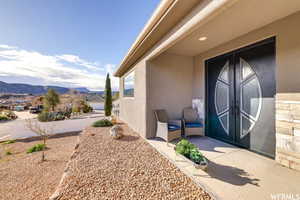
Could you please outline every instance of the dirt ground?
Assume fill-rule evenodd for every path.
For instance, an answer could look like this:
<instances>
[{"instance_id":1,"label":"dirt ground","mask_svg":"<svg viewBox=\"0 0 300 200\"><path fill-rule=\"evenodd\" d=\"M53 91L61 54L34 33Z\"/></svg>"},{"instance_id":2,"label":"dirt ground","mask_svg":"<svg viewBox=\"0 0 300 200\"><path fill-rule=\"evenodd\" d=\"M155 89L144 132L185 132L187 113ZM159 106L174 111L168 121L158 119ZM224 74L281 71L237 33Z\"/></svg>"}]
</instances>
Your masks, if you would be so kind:
<instances>
[{"instance_id":1,"label":"dirt ground","mask_svg":"<svg viewBox=\"0 0 300 200\"><path fill-rule=\"evenodd\" d=\"M63 136L63 135L58 138L49 139L47 143L48 148L45 152L46 158L46 162L40 162L41 158L41 152L37 152L29 154L26 153L27 149L38 143L43 143L39 140L22 142L16 142L12 144L0 144L0 199L11 200L39 200L48 199L50 195L54 192L60 180L67 162L69 159L77 141L77 135L69 136ZM11 152L13 155L6 155L6 152Z\"/></svg>"},{"instance_id":2,"label":"dirt ground","mask_svg":"<svg viewBox=\"0 0 300 200\"><path fill-rule=\"evenodd\" d=\"M29 119L36 118L37 116L36 114L32 114L28 111L19 111L21 112L14 111L14 113L18 116L17 120Z\"/></svg>"}]
</instances>

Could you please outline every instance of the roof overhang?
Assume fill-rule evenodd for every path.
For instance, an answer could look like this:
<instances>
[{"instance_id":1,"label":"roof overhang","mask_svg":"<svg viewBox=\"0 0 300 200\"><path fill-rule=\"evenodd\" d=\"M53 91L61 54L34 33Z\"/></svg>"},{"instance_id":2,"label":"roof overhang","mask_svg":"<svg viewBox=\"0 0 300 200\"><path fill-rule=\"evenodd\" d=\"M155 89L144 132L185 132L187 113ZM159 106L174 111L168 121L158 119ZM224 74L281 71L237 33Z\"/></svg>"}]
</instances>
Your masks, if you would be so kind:
<instances>
[{"instance_id":1,"label":"roof overhang","mask_svg":"<svg viewBox=\"0 0 300 200\"><path fill-rule=\"evenodd\" d=\"M121 63L114 75L120 77L130 69L144 56L150 60L154 58L167 50L172 53L181 55L194 56L198 54L258 28L298 11L300 8L300 0L289 0L288 2L280 0L272 0L272 7L269 0L214 0L163 0L156 10L151 18ZM198 39L202 36L209 36L209 39L204 43L200 43ZM221 26L225 29L219 30ZM240 15L241 11L244 14Z\"/></svg>"},{"instance_id":2,"label":"roof overhang","mask_svg":"<svg viewBox=\"0 0 300 200\"><path fill-rule=\"evenodd\" d=\"M275 0L270 1L268 0L239 0L227 7L223 6L220 13L211 17L208 21L204 19L205 23L201 23L195 26L196 27L192 32L181 39L177 40L170 46L169 46L163 50L173 54L187 56L197 56L206 52L223 44L229 46L231 41L235 40L240 42L239 44L245 43L249 44L276 35L276 30L268 28L263 31L258 31L250 37L248 34L248 41L238 38L266 26L271 25L272 23L289 16L300 11L300 0L287 0L289 1ZM198 39L205 37L204 42ZM292 27L289 31L293 31Z\"/></svg>"},{"instance_id":3,"label":"roof overhang","mask_svg":"<svg viewBox=\"0 0 300 200\"><path fill-rule=\"evenodd\" d=\"M198 4L202 1L196 0L162 0L145 26L131 47L119 66L114 75L120 77L138 60L151 48L167 33L186 15Z\"/></svg>"}]
</instances>

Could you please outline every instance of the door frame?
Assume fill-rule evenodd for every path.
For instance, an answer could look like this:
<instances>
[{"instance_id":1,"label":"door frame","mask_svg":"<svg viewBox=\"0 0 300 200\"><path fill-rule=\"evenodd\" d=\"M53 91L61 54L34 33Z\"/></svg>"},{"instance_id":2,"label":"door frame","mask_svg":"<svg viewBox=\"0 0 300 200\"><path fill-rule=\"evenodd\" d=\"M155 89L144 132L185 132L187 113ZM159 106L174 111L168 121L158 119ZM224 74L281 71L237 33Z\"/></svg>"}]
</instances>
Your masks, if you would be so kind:
<instances>
[{"instance_id":1,"label":"door frame","mask_svg":"<svg viewBox=\"0 0 300 200\"><path fill-rule=\"evenodd\" d=\"M233 141L229 141L222 138L216 137L212 135L209 134L208 126L209 122L208 117L208 80L209 82L208 75L208 69L207 71L208 65L208 61L211 61L216 60L220 58L229 56L233 54L237 54L243 51L252 49L253 48L266 44L271 43L275 43L275 50L274 48L275 54L275 61L276 59L276 36L273 36L266 39L246 45L247 46L236 48L238 49L232 49L228 52L211 57L204 60L205 72L205 107L205 114L204 125L205 123L204 130L204 135L221 141L243 148L246 148ZM275 81L275 90L276 92L277 84L276 79ZM276 65L275 67L275 78L276 76ZM237 127L235 121L235 128ZM252 151L254 151L250 149L246 150ZM260 154L262 153L257 152L255 152ZM266 156L267 155L263 154L262 155ZM233 97L236 98L236 96Z\"/></svg>"}]
</instances>

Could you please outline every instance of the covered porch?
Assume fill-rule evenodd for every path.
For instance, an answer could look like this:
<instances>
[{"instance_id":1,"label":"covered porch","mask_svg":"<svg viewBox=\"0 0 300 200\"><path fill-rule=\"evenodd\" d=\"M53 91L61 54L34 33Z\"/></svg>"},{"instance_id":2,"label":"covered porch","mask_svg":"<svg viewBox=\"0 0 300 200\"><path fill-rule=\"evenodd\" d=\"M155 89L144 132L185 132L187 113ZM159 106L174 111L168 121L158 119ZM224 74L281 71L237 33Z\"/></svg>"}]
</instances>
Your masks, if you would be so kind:
<instances>
[{"instance_id":1,"label":"covered porch","mask_svg":"<svg viewBox=\"0 0 300 200\"><path fill-rule=\"evenodd\" d=\"M271 8L268 1L258 1L236 1L218 13L207 21L201 23L201 21L187 34L169 44L159 43L156 49L161 50L155 54L150 54L146 64L146 138L156 138L156 121L153 110L160 109L165 109L171 119L181 119L183 108L191 107L194 99L202 100L203 106L200 110L200 118L207 122L207 105L215 105L214 96L207 102L207 80L206 61L270 38L274 38L274 67L273 72L274 94L262 98L262 107L271 108L273 113L262 109L254 120L259 121L261 116L268 119L273 130L267 133L272 137L255 138L257 145L261 150L267 145L272 148L271 159L262 157L258 154L221 142L223 147L224 152L206 151L210 155L217 158L226 158L226 152L231 155L237 155L236 162L241 164L240 169L244 169L242 164L247 164L246 160L256 156L260 159L267 160L270 165L261 164L262 170L265 167L270 168L272 162L275 166L274 157L278 163L293 169L300 170L300 148L299 123L300 115L296 113L292 114L292 109L300 111L300 91L299 87L300 81L297 77L299 73L300 42L299 38L300 32L298 24L300 20L300 1L292 1L288 3L275 0ZM186 26L205 10L200 6L198 12L193 12L183 20L182 24L178 25L177 29L167 35L164 39L166 41ZM270 79L265 77L267 73L263 72L260 78L260 83ZM215 141L220 142L211 138L205 137L205 142ZM204 134L211 137L210 133L206 130ZM268 91L268 85L262 91ZM244 153L239 158L239 151ZM207 5L213 4L207 0ZM206 146L203 141L200 146ZM260 130L265 130L261 125ZM253 15L253 9L257 14ZM238 16L242 11L243 15ZM226 133L231 134L231 130ZM261 161L257 161L258 166ZM226 171L232 172L234 177L234 171Z\"/></svg>"},{"instance_id":2,"label":"covered porch","mask_svg":"<svg viewBox=\"0 0 300 200\"><path fill-rule=\"evenodd\" d=\"M299 72L300 42L299 38L300 4L299 0L284 1L280 0L222 0L218 1L210 0L203 0L190 7L186 12L175 20L171 17L175 13L176 7L172 9L174 13L165 16L165 20L161 19L146 37L130 52L123 67L118 71L118 75L130 69L135 70L135 90L136 95L134 99L123 99L122 114L125 119L160 152L207 191L211 192L215 197L223 199L278 199L285 195L299 195L299 184L300 174L295 170L300 170L300 86ZM199 109L199 116L204 122L204 136L200 137L190 136L189 140L198 146L200 150L209 160L208 171L196 170L192 164L183 160L175 154L174 147L156 137L157 123L154 112L161 109L166 111L170 119L182 119L183 108L191 107L194 99L204 102ZM244 108L241 103L244 97L249 103ZM238 144L246 148L239 148L228 143ZM218 94L218 83L223 90ZM269 157L263 156L252 151L263 153ZM212 59L217 62L206 64ZM213 122L211 127L207 126L209 122ZM182 3L191 1L176 1ZM166 28L163 32L162 26Z\"/></svg>"},{"instance_id":3,"label":"covered porch","mask_svg":"<svg viewBox=\"0 0 300 200\"><path fill-rule=\"evenodd\" d=\"M147 140L154 148L168 159L174 164L183 172L194 180L201 187L217 199L245 200L262 199L276 199L277 196L284 195L292 195L296 198L299 193L299 187L300 173L282 166L277 163L272 159L266 157L208 137L192 136L187 139L197 145L200 150L209 159L209 164L207 170L205 171L197 169L187 161L176 155L174 149L175 143L168 145L163 141L159 139L149 139Z\"/></svg>"}]
</instances>

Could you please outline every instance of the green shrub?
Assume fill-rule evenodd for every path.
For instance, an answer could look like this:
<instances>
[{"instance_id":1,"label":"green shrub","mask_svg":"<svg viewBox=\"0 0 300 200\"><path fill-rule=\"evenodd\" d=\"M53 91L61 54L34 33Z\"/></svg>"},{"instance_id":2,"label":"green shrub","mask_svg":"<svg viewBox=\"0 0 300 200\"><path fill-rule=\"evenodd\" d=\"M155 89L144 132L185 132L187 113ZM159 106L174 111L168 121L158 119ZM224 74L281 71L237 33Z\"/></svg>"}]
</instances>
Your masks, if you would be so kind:
<instances>
[{"instance_id":1,"label":"green shrub","mask_svg":"<svg viewBox=\"0 0 300 200\"><path fill-rule=\"evenodd\" d=\"M72 113L80 113L80 111L81 111L79 106L74 105L72 108Z\"/></svg>"},{"instance_id":2,"label":"green shrub","mask_svg":"<svg viewBox=\"0 0 300 200\"><path fill-rule=\"evenodd\" d=\"M85 102L85 104L84 104L82 109L83 113L89 113L93 111L93 108Z\"/></svg>"},{"instance_id":3,"label":"green shrub","mask_svg":"<svg viewBox=\"0 0 300 200\"><path fill-rule=\"evenodd\" d=\"M73 113L89 113L93 111L93 108L84 100L80 100L78 101L73 103L72 110Z\"/></svg>"},{"instance_id":4,"label":"green shrub","mask_svg":"<svg viewBox=\"0 0 300 200\"><path fill-rule=\"evenodd\" d=\"M64 112L48 112L44 111L38 115L38 119L40 122L44 122L55 121L64 120L66 117ZM65 114L68 115L68 113Z\"/></svg>"},{"instance_id":5,"label":"green shrub","mask_svg":"<svg viewBox=\"0 0 300 200\"><path fill-rule=\"evenodd\" d=\"M5 152L5 155L12 155L12 152L8 150Z\"/></svg>"},{"instance_id":6,"label":"green shrub","mask_svg":"<svg viewBox=\"0 0 300 200\"><path fill-rule=\"evenodd\" d=\"M190 159L194 162L200 165L201 161L204 161L204 157L201 152L200 152L196 146L187 140L186 139L182 139L181 141L176 144L175 151L180 154L185 156L186 157Z\"/></svg>"},{"instance_id":7,"label":"green shrub","mask_svg":"<svg viewBox=\"0 0 300 200\"><path fill-rule=\"evenodd\" d=\"M190 159L196 163L199 164L204 160L204 157L199 150L195 148L196 149L191 149L190 152Z\"/></svg>"},{"instance_id":8,"label":"green shrub","mask_svg":"<svg viewBox=\"0 0 300 200\"><path fill-rule=\"evenodd\" d=\"M113 126L112 122L111 121L106 119L102 119L102 120L95 121L92 125L94 127L106 127Z\"/></svg>"},{"instance_id":9,"label":"green shrub","mask_svg":"<svg viewBox=\"0 0 300 200\"><path fill-rule=\"evenodd\" d=\"M17 119L17 116L13 111L9 110L5 110L2 112L2 116L3 115L7 117L11 120Z\"/></svg>"},{"instance_id":10,"label":"green shrub","mask_svg":"<svg viewBox=\"0 0 300 200\"><path fill-rule=\"evenodd\" d=\"M12 111L8 110L3 110L5 111L0 112L0 121L5 121L17 119L17 115Z\"/></svg>"},{"instance_id":11,"label":"green shrub","mask_svg":"<svg viewBox=\"0 0 300 200\"><path fill-rule=\"evenodd\" d=\"M44 122L54 121L54 118L52 113L46 111L42 111L44 112L39 113L37 119L39 120L37 121Z\"/></svg>"},{"instance_id":12,"label":"green shrub","mask_svg":"<svg viewBox=\"0 0 300 200\"><path fill-rule=\"evenodd\" d=\"M54 119L55 121L64 120L65 118L64 114L62 113L56 113L58 114L54 114Z\"/></svg>"},{"instance_id":13,"label":"green shrub","mask_svg":"<svg viewBox=\"0 0 300 200\"><path fill-rule=\"evenodd\" d=\"M33 146L27 150L27 153L31 153L44 150L46 147L46 145L44 144L37 144Z\"/></svg>"},{"instance_id":14,"label":"green shrub","mask_svg":"<svg viewBox=\"0 0 300 200\"><path fill-rule=\"evenodd\" d=\"M188 158L190 158L190 153L192 149L197 149L197 147L193 144L188 141L189 140L183 139L181 141L177 143L175 148L176 152L187 157Z\"/></svg>"},{"instance_id":15,"label":"green shrub","mask_svg":"<svg viewBox=\"0 0 300 200\"><path fill-rule=\"evenodd\" d=\"M10 144L15 143L15 140L10 140L3 142L3 144Z\"/></svg>"},{"instance_id":16,"label":"green shrub","mask_svg":"<svg viewBox=\"0 0 300 200\"><path fill-rule=\"evenodd\" d=\"M72 113L72 109L67 109L64 113L63 111L63 115L66 117L64 118L70 118Z\"/></svg>"},{"instance_id":17,"label":"green shrub","mask_svg":"<svg viewBox=\"0 0 300 200\"><path fill-rule=\"evenodd\" d=\"M1 113L0 117L0 121L7 121L11 119L5 115L2 115Z\"/></svg>"}]
</instances>

